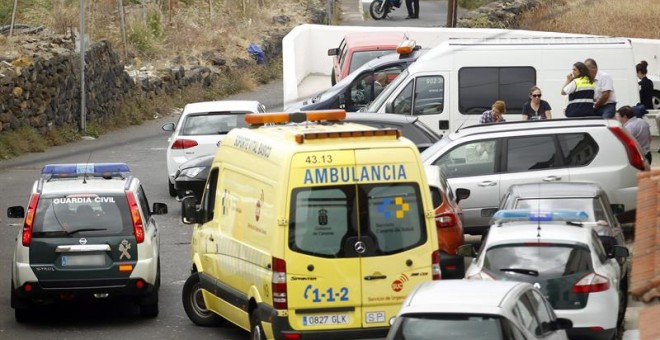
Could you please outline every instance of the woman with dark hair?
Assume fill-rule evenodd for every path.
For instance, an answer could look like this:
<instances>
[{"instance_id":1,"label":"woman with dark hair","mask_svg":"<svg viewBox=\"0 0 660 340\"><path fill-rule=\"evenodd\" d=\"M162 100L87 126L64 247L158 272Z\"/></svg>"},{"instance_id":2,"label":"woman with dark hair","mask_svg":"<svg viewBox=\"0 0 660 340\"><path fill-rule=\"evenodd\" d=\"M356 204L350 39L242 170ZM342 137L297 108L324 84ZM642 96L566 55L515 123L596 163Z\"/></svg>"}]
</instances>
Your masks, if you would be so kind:
<instances>
[{"instance_id":1,"label":"woman with dark hair","mask_svg":"<svg viewBox=\"0 0 660 340\"><path fill-rule=\"evenodd\" d=\"M568 95L568 104L565 110L566 117L574 117L597 116L594 107L594 97L596 86L594 80L585 64L581 62L577 62L573 65L572 72L567 75L566 80L561 90L561 95Z\"/></svg>"},{"instance_id":2,"label":"woman with dark hair","mask_svg":"<svg viewBox=\"0 0 660 340\"><path fill-rule=\"evenodd\" d=\"M541 99L542 95L541 90L538 86L534 86L530 88L529 94L530 100L523 105L522 112L522 120L528 120L551 119L551 108L548 102Z\"/></svg>"},{"instance_id":3,"label":"woman with dark hair","mask_svg":"<svg viewBox=\"0 0 660 340\"><path fill-rule=\"evenodd\" d=\"M653 92L654 88L653 83L647 76L647 72L648 64L646 61L642 61L636 65L636 70L638 78L640 79L638 83L640 86L639 94L640 98L640 103L643 104L646 110L653 110Z\"/></svg>"}]
</instances>

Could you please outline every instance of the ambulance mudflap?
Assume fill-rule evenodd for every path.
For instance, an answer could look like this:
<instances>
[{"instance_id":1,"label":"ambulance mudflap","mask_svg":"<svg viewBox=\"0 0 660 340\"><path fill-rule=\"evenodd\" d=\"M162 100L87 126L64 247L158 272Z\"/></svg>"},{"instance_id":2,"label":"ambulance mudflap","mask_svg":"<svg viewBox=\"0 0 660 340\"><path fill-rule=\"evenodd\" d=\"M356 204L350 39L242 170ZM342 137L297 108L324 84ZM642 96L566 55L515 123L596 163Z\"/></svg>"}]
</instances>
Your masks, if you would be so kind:
<instances>
[{"instance_id":1,"label":"ambulance mudflap","mask_svg":"<svg viewBox=\"0 0 660 340\"><path fill-rule=\"evenodd\" d=\"M420 191L420 168L412 149L404 148L400 150L371 148L354 150L334 150L299 153L292 157L290 183L289 225L286 249L289 322L293 329L303 331L331 329L351 329L389 327L389 319L395 316L408 293L418 283L432 279L432 254L434 250L430 241Z\"/></svg>"}]
</instances>

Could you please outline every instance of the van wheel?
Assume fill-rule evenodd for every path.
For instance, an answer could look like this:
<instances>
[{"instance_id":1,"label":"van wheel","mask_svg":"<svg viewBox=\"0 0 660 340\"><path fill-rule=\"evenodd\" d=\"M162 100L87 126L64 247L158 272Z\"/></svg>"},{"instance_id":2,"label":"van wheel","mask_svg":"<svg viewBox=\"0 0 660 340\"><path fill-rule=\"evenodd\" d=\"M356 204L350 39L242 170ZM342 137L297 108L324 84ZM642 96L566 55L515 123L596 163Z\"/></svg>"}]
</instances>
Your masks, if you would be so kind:
<instances>
[{"instance_id":1,"label":"van wheel","mask_svg":"<svg viewBox=\"0 0 660 340\"><path fill-rule=\"evenodd\" d=\"M261 324L261 321L257 315L257 311L255 310L254 310L251 315L250 319L251 329L251 340L266 340L265 334L263 328Z\"/></svg>"},{"instance_id":2,"label":"van wheel","mask_svg":"<svg viewBox=\"0 0 660 340\"><path fill-rule=\"evenodd\" d=\"M182 301L185 312L191 321L197 325L207 327L217 326L222 324L225 320L213 312L207 309L203 298L201 285L199 279L199 273L193 273L185 282L182 292Z\"/></svg>"},{"instance_id":3,"label":"van wheel","mask_svg":"<svg viewBox=\"0 0 660 340\"><path fill-rule=\"evenodd\" d=\"M174 186L174 183L170 182L169 178L168 181L168 186L169 194L171 197L175 197L177 196L177 192Z\"/></svg>"}]
</instances>

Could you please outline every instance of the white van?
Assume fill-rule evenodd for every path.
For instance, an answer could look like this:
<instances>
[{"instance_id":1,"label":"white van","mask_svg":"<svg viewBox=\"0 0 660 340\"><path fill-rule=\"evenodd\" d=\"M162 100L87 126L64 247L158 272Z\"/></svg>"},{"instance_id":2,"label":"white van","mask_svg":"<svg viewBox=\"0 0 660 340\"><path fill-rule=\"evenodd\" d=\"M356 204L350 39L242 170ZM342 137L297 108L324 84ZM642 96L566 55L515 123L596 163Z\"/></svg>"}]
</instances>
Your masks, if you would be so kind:
<instances>
[{"instance_id":1,"label":"white van","mask_svg":"<svg viewBox=\"0 0 660 340\"><path fill-rule=\"evenodd\" d=\"M600 70L610 74L613 79L618 106L636 104L639 99L634 57L630 41L623 38L583 37L534 37L530 38L458 39L451 39L433 48L400 74L364 111L371 112L416 115L427 125L443 134L461 127L478 124L481 114L490 108L493 102L500 99L506 102L507 110L504 118L508 121L521 120L523 104L529 100L529 89L536 84L541 88L544 99L552 106L552 118L564 118L564 110L567 103L567 96L561 96L560 91L574 63L589 58L595 59Z\"/></svg>"}]
</instances>

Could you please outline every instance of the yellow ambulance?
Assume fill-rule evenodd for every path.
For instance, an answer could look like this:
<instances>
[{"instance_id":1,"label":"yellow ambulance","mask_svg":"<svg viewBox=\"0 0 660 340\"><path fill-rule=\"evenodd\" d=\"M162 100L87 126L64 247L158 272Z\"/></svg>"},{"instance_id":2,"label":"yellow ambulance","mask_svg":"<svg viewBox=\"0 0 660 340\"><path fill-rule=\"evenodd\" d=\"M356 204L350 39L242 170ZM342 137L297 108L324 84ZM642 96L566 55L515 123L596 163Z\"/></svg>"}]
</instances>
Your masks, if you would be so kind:
<instances>
[{"instance_id":1,"label":"yellow ambulance","mask_svg":"<svg viewBox=\"0 0 660 340\"><path fill-rule=\"evenodd\" d=\"M416 146L394 129L380 129L344 122L345 110L245 115L248 127L233 129L220 144L211 168L201 202L190 196L182 201L182 222L194 225L192 241L192 271L182 290L183 309L196 325L211 326L228 321L250 331L252 339L342 339L385 336L405 297L419 282L440 279L439 256L433 209L426 177Z\"/></svg>"}]
</instances>

